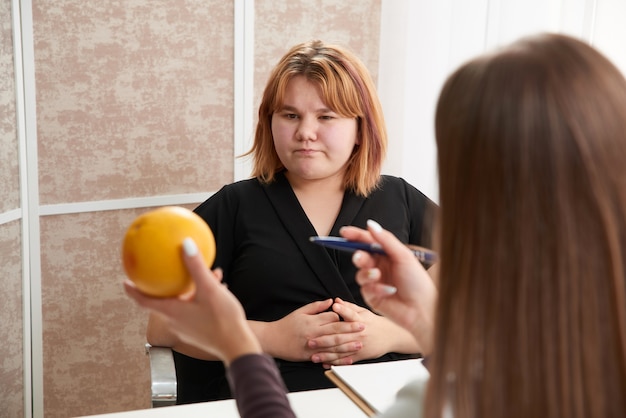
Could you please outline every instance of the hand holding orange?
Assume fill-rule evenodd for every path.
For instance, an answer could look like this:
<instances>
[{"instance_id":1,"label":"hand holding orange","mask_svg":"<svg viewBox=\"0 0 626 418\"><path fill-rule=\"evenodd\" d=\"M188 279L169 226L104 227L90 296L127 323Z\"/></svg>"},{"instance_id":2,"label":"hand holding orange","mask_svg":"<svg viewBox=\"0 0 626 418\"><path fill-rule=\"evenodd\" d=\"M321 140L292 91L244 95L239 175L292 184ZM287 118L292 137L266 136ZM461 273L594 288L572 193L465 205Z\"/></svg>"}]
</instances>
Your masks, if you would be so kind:
<instances>
[{"instance_id":1,"label":"hand holding orange","mask_svg":"<svg viewBox=\"0 0 626 418\"><path fill-rule=\"evenodd\" d=\"M212 231L203 219L193 212L182 207L172 206L165 206L145 213L137 217L131 224L127 230L123 241L122 252L123 267L127 275L141 292L157 297L173 297L190 290L193 282L187 271L182 258L182 243L185 238L190 237L195 241L199 251L208 267L212 267L216 252L216 245Z\"/></svg>"}]
</instances>

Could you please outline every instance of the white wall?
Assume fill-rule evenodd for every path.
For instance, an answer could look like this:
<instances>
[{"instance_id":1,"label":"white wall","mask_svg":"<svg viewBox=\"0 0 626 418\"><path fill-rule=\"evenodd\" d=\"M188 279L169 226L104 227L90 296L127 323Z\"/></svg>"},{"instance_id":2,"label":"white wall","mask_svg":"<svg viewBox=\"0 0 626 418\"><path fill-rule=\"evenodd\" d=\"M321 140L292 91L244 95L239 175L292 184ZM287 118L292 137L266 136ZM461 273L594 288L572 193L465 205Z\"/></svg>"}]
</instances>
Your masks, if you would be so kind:
<instances>
[{"instance_id":1,"label":"white wall","mask_svg":"<svg viewBox=\"0 0 626 418\"><path fill-rule=\"evenodd\" d=\"M626 0L477 0L383 0L382 4L379 91L387 122L390 139L389 154L383 172L403 177L434 200L438 201L436 162L436 149L434 139L434 111L439 91L446 77L462 62L480 53L510 42L524 35L545 31L566 33L583 39L600 49L626 74L626 24Z\"/></svg>"}]
</instances>

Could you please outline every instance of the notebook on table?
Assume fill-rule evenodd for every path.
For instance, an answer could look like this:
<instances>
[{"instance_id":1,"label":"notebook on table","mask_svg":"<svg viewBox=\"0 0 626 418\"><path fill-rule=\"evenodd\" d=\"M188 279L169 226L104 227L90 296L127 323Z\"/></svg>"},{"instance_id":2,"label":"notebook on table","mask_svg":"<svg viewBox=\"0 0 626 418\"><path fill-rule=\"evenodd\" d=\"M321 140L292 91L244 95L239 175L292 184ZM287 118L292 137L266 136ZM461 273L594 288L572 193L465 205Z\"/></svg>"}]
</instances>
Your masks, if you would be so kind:
<instances>
[{"instance_id":1,"label":"notebook on table","mask_svg":"<svg viewBox=\"0 0 626 418\"><path fill-rule=\"evenodd\" d=\"M358 406L362 409L367 416L371 417L384 411L394 403L398 391L409 382L416 379L426 379L429 375L428 371L422 363L422 359L409 359L393 361L342 366L333 366L325 372L326 376Z\"/></svg>"}]
</instances>

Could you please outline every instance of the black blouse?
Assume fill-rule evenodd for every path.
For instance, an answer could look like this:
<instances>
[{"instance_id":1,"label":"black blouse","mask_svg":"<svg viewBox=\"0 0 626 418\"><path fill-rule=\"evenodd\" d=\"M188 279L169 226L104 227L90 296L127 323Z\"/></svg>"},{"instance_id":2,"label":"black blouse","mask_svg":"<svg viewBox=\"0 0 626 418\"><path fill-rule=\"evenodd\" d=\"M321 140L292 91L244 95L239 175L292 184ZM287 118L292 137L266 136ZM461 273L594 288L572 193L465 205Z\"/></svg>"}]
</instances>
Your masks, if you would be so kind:
<instances>
[{"instance_id":1,"label":"black blouse","mask_svg":"<svg viewBox=\"0 0 626 418\"><path fill-rule=\"evenodd\" d=\"M213 268L220 267L224 270L224 281L241 302L249 320L274 321L311 302L338 297L362 306L366 306L354 277L356 269L352 263L350 253L324 248L310 242L309 237L317 234L285 177L281 172L273 183L266 185L255 179L244 180L223 187L195 210L210 226L216 238L217 252ZM330 233L337 236L340 227L350 225L365 228L367 219L373 219L392 232L403 242L430 247L436 205L415 188L402 179L390 176L382 176L380 186L366 199L349 192L345 193L340 212ZM231 396L222 363L199 360L175 352L178 386L178 403L188 403L227 398ZM284 381L290 391L308 390L334 387L324 375L322 365L309 362L292 362L276 359ZM373 361L382 361L408 357L400 354L390 353Z\"/></svg>"}]
</instances>

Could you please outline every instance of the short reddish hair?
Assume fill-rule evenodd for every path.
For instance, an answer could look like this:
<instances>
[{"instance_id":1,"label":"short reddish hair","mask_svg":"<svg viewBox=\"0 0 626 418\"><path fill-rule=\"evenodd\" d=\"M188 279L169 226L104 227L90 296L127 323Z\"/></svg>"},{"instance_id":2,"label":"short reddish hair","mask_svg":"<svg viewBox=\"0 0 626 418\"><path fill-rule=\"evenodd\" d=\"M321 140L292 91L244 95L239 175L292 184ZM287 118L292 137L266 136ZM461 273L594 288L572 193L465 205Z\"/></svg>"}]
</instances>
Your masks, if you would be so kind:
<instances>
[{"instance_id":1,"label":"short reddish hair","mask_svg":"<svg viewBox=\"0 0 626 418\"><path fill-rule=\"evenodd\" d=\"M387 135L382 109L374 84L368 71L362 62L353 54L347 50L338 46L325 44L318 40L293 46L282 58L272 72L263 94L258 114L258 121L253 146L245 155L253 155L254 163L252 175L258 177L262 182L269 183L273 181L276 173L284 168L275 150L271 127L272 116L283 104L285 92L288 83L294 76L303 76L318 87L323 100L328 107L343 117L356 118L358 126L359 145L355 147L345 175L345 188L365 197L378 185L382 164L386 155Z\"/></svg>"}]
</instances>

